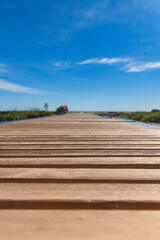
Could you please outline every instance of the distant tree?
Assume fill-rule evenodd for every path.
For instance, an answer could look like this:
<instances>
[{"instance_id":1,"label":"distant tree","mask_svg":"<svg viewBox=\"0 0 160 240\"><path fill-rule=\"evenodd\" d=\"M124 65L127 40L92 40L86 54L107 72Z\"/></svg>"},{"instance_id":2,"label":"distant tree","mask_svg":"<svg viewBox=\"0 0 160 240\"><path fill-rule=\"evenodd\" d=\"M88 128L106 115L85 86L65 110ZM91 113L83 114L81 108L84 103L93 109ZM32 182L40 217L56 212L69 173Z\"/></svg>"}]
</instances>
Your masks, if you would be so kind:
<instances>
[{"instance_id":1,"label":"distant tree","mask_svg":"<svg viewBox=\"0 0 160 240\"><path fill-rule=\"evenodd\" d=\"M158 109L153 109L151 112L153 113L160 112L160 110Z\"/></svg>"}]
</instances>

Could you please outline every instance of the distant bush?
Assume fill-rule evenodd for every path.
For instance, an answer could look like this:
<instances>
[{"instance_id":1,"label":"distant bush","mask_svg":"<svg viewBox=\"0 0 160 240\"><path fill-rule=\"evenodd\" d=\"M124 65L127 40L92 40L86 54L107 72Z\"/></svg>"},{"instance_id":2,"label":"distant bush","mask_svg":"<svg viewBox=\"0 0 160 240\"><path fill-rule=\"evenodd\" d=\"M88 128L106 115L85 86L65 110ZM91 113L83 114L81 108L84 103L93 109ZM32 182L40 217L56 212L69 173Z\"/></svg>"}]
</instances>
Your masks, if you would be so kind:
<instances>
[{"instance_id":1,"label":"distant bush","mask_svg":"<svg viewBox=\"0 0 160 240\"><path fill-rule=\"evenodd\" d=\"M0 116L0 122L6 121L6 118L4 116Z\"/></svg>"},{"instance_id":2,"label":"distant bush","mask_svg":"<svg viewBox=\"0 0 160 240\"><path fill-rule=\"evenodd\" d=\"M157 110L155 109L150 112L131 112L127 113L123 112L119 113L119 115L116 114L115 117L137 121L149 123L160 123L160 110ZM107 113L97 113L101 116L109 116L109 114Z\"/></svg>"},{"instance_id":3,"label":"distant bush","mask_svg":"<svg viewBox=\"0 0 160 240\"><path fill-rule=\"evenodd\" d=\"M160 112L156 112L158 113L151 113L147 115L142 117L142 122L155 123L160 123Z\"/></svg>"},{"instance_id":4,"label":"distant bush","mask_svg":"<svg viewBox=\"0 0 160 240\"><path fill-rule=\"evenodd\" d=\"M36 118L40 116L41 115L37 112L32 112L24 114L27 116L25 117L30 119L31 118Z\"/></svg>"},{"instance_id":5,"label":"distant bush","mask_svg":"<svg viewBox=\"0 0 160 240\"><path fill-rule=\"evenodd\" d=\"M160 112L160 110L158 109L154 109L150 112L155 113Z\"/></svg>"},{"instance_id":6,"label":"distant bush","mask_svg":"<svg viewBox=\"0 0 160 240\"><path fill-rule=\"evenodd\" d=\"M7 121L19 120L24 119L29 119L42 117L51 116L55 115L55 112L54 112L38 111L40 110L35 111L31 110L33 111L6 111L0 112L0 122Z\"/></svg>"}]
</instances>

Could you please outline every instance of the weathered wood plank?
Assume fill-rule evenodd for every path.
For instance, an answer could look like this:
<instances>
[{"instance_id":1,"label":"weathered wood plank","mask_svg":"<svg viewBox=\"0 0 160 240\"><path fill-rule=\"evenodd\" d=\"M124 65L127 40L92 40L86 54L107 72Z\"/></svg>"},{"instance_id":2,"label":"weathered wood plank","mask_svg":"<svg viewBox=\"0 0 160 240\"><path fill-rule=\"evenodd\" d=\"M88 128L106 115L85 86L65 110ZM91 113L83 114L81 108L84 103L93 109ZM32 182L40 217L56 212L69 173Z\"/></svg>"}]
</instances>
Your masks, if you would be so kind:
<instances>
[{"instance_id":1,"label":"weathered wood plank","mask_svg":"<svg viewBox=\"0 0 160 240\"><path fill-rule=\"evenodd\" d=\"M127 123L113 119L100 118L91 114L69 114L65 116L11 123L0 126L0 209L0 238L7 240L14 239L40 240L45 239L61 239L65 240L78 239L113 239L159 239L160 227L160 196L159 192L160 176L160 131L158 130Z\"/></svg>"},{"instance_id":2,"label":"weathered wood plank","mask_svg":"<svg viewBox=\"0 0 160 240\"><path fill-rule=\"evenodd\" d=\"M66 157L70 156L89 157L101 157L99 156L108 157L114 157L118 156L123 157L130 157L134 156L141 157L160 157L160 149L144 149L146 148L138 149L125 149L127 148L119 149L115 148L107 149L45 149L47 148L39 149L9 149L5 148L7 149L0 149L0 156L3 157L15 157L13 156L22 157Z\"/></svg>"},{"instance_id":3,"label":"weathered wood plank","mask_svg":"<svg viewBox=\"0 0 160 240\"><path fill-rule=\"evenodd\" d=\"M10 200L15 200L19 201L24 200L28 201L34 200L47 201L66 201L89 202L109 202L113 201L118 203L120 201L129 202L133 201L134 202L158 202L160 205L160 188L158 184L121 184L123 183L117 184L92 184L88 183L84 184L80 183L75 184L67 183L58 184L56 183L48 184L50 183L0 183L0 202L3 200L9 201Z\"/></svg>"},{"instance_id":4,"label":"weathered wood plank","mask_svg":"<svg viewBox=\"0 0 160 240\"><path fill-rule=\"evenodd\" d=\"M83 157L63 157L59 158L53 157L44 158L30 157L19 158L15 157L6 158L0 157L0 167L10 167L21 168L25 167L42 168L46 167L49 168L53 167L54 168L73 168L71 167L78 168L112 168L110 167L117 168L132 168L130 169L137 168L160 168L160 157L106 157L93 157L89 158Z\"/></svg>"},{"instance_id":5,"label":"weathered wood plank","mask_svg":"<svg viewBox=\"0 0 160 240\"><path fill-rule=\"evenodd\" d=\"M88 210L72 210L68 211L64 210L58 211L60 210L42 210L12 210L0 210L0 235L1 239L8 240L12 239L13 240L21 239L26 240L44 239L51 240L55 239L58 240L82 240L80 239L89 240L101 240L105 239L116 240L126 239L131 240L144 240L159 239L160 219L160 211L128 211Z\"/></svg>"},{"instance_id":6,"label":"weathered wood plank","mask_svg":"<svg viewBox=\"0 0 160 240\"><path fill-rule=\"evenodd\" d=\"M62 150L67 149L73 150L75 149L82 150L80 149L85 150L87 149L96 150L121 149L134 149L132 150L139 149L160 149L160 144L103 144L105 143L99 144L66 144L68 143L64 144L60 143L61 144L26 144L22 143L24 144L0 144L0 148L1 150L12 149L34 149L32 150L37 149L43 150L42 149L48 150L49 149L58 149Z\"/></svg>"},{"instance_id":7,"label":"weathered wood plank","mask_svg":"<svg viewBox=\"0 0 160 240\"><path fill-rule=\"evenodd\" d=\"M0 171L0 180L6 180L4 179L12 180L17 179L21 180L25 179L36 180L42 179L40 180L58 180L58 181L62 180L63 182L69 180L74 181L95 181L95 182L99 180L102 181L115 181L113 180L120 181L160 181L160 170L158 169L55 169L51 168L47 169L27 168L1 168Z\"/></svg>"}]
</instances>

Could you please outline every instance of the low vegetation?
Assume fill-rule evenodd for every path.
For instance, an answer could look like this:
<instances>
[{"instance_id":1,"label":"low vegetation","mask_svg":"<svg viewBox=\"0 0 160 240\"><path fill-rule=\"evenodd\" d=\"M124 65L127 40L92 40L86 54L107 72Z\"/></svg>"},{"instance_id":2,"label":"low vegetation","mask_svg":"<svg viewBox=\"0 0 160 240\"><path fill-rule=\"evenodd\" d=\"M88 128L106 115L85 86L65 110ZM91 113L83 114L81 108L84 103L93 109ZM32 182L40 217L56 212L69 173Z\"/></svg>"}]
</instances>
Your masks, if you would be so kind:
<instances>
[{"instance_id":1,"label":"low vegetation","mask_svg":"<svg viewBox=\"0 0 160 240\"><path fill-rule=\"evenodd\" d=\"M24 111L1 111L0 114L0 122L7 121L20 120L27 119L38 118L43 117L52 116L56 114L57 113L49 111L33 110L28 110Z\"/></svg>"},{"instance_id":2,"label":"low vegetation","mask_svg":"<svg viewBox=\"0 0 160 240\"><path fill-rule=\"evenodd\" d=\"M160 110L156 109L154 109L150 112L101 112L95 113L101 116L109 116L113 117L126 119L131 120L143 122L148 123L160 123Z\"/></svg>"}]
</instances>

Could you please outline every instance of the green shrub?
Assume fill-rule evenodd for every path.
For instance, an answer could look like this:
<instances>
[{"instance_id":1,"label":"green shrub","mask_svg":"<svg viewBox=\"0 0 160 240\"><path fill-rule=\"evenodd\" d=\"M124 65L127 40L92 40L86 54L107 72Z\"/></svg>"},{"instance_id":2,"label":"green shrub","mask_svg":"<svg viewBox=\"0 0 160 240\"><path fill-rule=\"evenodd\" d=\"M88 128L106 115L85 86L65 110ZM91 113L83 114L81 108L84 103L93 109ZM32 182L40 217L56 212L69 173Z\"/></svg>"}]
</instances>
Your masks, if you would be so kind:
<instances>
[{"instance_id":1,"label":"green shrub","mask_svg":"<svg viewBox=\"0 0 160 240\"><path fill-rule=\"evenodd\" d=\"M143 116L142 120L143 122L147 122L150 123L148 122L153 123L160 123L160 112L156 113L150 113L149 115Z\"/></svg>"},{"instance_id":2,"label":"green shrub","mask_svg":"<svg viewBox=\"0 0 160 240\"><path fill-rule=\"evenodd\" d=\"M7 121L5 117L6 116L1 115L3 116L0 116L0 122Z\"/></svg>"},{"instance_id":3,"label":"green shrub","mask_svg":"<svg viewBox=\"0 0 160 240\"><path fill-rule=\"evenodd\" d=\"M47 116L51 116L55 115L55 112L37 111L39 110L35 111L31 110L33 111L6 111L0 112L0 122L6 121L10 121L17 120L26 119L39 118Z\"/></svg>"},{"instance_id":4,"label":"green shrub","mask_svg":"<svg viewBox=\"0 0 160 240\"><path fill-rule=\"evenodd\" d=\"M160 112L160 110L158 109L154 109L150 112L155 113Z\"/></svg>"},{"instance_id":5,"label":"green shrub","mask_svg":"<svg viewBox=\"0 0 160 240\"><path fill-rule=\"evenodd\" d=\"M160 123L160 111L155 109L156 110L152 110L152 112L131 112L127 113L123 112L119 113L120 114L115 116L119 118L127 119L135 121L139 121L149 123ZM108 113L99 113L99 115L104 116L108 116Z\"/></svg>"}]
</instances>

